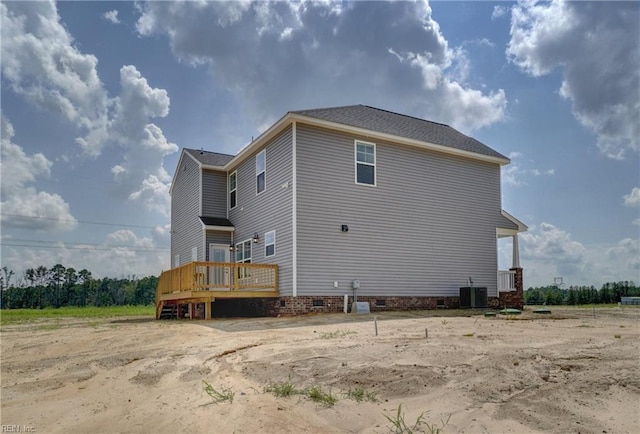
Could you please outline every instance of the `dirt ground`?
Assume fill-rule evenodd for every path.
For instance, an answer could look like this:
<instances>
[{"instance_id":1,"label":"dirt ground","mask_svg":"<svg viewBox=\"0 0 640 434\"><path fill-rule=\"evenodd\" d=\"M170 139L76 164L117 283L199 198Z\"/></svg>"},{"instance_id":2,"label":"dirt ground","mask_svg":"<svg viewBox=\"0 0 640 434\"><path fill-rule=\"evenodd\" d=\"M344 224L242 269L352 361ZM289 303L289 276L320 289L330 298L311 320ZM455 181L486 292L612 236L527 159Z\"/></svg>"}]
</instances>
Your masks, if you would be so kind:
<instances>
[{"instance_id":1,"label":"dirt ground","mask_svg":"<svg viewBox=\"0 0 640 434\"><path fill-rule=\"evenodd\" d=\"M4 326L1 330L1 432L74 433L325 433L330 432L385 433L395 429L388 418L396 419L398 406L409 428L423 415L422 431L445 425L444 433L639 433L640 425L640 308L616 308L592 310L553 309L551 316L526 312L518 317L451 316L454 312L387 313L372 315L320 315L291 318L221 319L210 321L159 321L143 318L92 320L71 319ZM288 381L298 389L319 386L339 399L329 408L300 395L279 398L264 390L267 386ZM215 404L203 388L203 379L218 391L233 391L233 400ZM375 402L358 402L345 396L346 391L359 389L377 397Z\"/></svg>"}]
</instances>

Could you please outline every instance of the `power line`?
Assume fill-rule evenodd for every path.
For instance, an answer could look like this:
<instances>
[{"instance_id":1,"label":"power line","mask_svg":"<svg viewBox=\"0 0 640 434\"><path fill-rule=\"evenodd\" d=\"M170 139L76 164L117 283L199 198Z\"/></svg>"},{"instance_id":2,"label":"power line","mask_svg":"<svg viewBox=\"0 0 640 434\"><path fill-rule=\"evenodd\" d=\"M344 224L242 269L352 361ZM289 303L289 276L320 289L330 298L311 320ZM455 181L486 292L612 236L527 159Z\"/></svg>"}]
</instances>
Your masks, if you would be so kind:
<instances>
[{"instance_id":1,"label":"power line","mask_svg":"<svg viewBox=\"0 0 640 434\"><path fill-rule=\"evenodd\" d=\"M53 246L51 247L70 248L66 245L89 246L96 246L106 248L142 248L136 245L112 244L102 244L83 242L77 242L58 240L50 241L29 239L13 238L7 238L6 241L10 242L22 242L31 243L50 244L61 243L65 246ZM168 248L161 248L152 247L144 249L151 250L163 250L168 251ZM7 245L4 240L0 240L0 244ZM32 246L37 248L43 246Z\"/></svg>"},{"instance_id":2,"label":"power line","mask_svg":"<svg viewBox=\"0 0 640 434\"><path fill-rule=\"evenodd\" d=\"M27 215L15 214L1 213L0 215L9 217L26 218L38 220L43 220L63 222L74 223L88 224L121 227L141 228L148 229L154 229L157 227L155 226L136 225L120 223L101 222L95 221L81 220L63 219L50 217L32 216Z\"/></svg>"},{"instance_id":3,"label":"power line","mask_svg":"<svg viewBox=\"0 0 640 434\"><path fill-rule=\"evenodd\" d=\"M106 248L92 247L88 248L69 246L70 247L56 246L42 246L23 244L6 243L2 243L2 246L21 247L39 249L45 249L43 248L53 249L82 250L87 251L112 251L135 252L145 252L149 253L158 252L165 252L170 249L136 249L118 250L122 247L104 247Z\"/></svg>"}]
</instances>

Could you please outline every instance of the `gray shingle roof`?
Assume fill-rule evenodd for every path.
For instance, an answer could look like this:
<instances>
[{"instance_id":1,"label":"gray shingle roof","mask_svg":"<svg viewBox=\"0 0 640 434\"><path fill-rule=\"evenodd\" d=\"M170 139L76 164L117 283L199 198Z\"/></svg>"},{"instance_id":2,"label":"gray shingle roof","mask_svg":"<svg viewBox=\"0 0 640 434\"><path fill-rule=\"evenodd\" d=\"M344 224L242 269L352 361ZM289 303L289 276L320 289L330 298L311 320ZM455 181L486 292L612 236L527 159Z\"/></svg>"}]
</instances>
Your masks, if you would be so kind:
<instances>
[{"instance_id":1,"label":"gray shingle roof","mask_svg":"<svg viewBox=\"0 0 640 434\"><path fill-rule=\"evenodd\" d=\"M199 217L203 224L207 226L214 226L233 227L233 225L230 220L229 220L225 218L205 216L201 216Z\"/></svg>"},{"instance_id":2,"label":"gray shingle roof","mask_svg":"<svg viewBox=\"0 0 640 434\"><path fill-rule=\"evenodd\" d=\"M207 151L203 150L199 150L189 149L185 148L184 151L188 153L201 163L205 165L214 166L223 166L235 157L230 155Z\"/></svg>"},{"instance_id":3,"label":"gray shingle roof","mask_svg":"<svg viewBox=\"0 0 640 434\"><path fill-rule=\"evenodd\" d=\"M506 157L475 139L467 136L453 128L447 125L417 118L363 105L348 106L292 111L292 113L336 123L365 129L373 131L434 144L483 155L506 159Z\"/></svg>"}]
</instances>

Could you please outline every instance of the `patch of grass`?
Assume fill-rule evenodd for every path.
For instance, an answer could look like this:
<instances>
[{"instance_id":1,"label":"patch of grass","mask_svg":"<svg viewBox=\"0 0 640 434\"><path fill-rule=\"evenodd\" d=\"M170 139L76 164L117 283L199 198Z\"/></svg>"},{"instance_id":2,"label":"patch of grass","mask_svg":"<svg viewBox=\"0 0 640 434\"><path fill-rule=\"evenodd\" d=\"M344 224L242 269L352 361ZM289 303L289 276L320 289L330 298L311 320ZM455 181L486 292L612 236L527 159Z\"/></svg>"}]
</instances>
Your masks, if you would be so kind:
<instances>
[{"instance_id":1,"label":"patch of grass","mask_svg":"<svg viewBox=\"0 0 640 434\"><path fill-rule=\"evenodd\" d=\"M322 405L326 407L332 407L337 401L337 397L331 393L331 389L327 392L323 390L321 386L313 386L304 390L304 394L313 401Z\"/></svg>"},{"instance_id":2,"label":"patch of grass","mask_svg":"<svg viewBox=\"0 0 640 434\"><path fill-rule=\"evenodd\" d=\"M462 336L467 337L472 337L474 336L474 332L472 332L470 333L465 334Z\"/></svg>"},{"instance_id":3,"label":"patch of grass","mask_svg":"<svg viewBox=\"0 0 640 434\"><path fill-rule=\"evenodd\" d=\"M614 338L619 339L621 338L621 335L620 334L616 334L615 333Z\"/></svg>"},{"instance_id":4,"label":"patch of grass","mask_svg":"<svg viewBox=\"0 0 640 434\"><path fill-rule=\"evenodd\" d=\"M57 330L63 327L57 323L52 323L54 324L45 323L47 324L41 324L37 326L37 329L40 330Z\"/></svg>"},{"instance_id":5,"label":"patch of grass","mask_svg":"<svg viewBox=\"0 0 640 434\"><path fill-rule=\"evenodd\" d=\"M352 334L357 334L357 332L348 329L346 330L337 330L333 332L321 333L319 336L320 339L331 339L343 337Z\"/></svg>"},{"instance_id":6,"label":"patch of grass","mask_svg":"<svg viewBox=\"0 0 640 434\"><path fill-rule=\"evenodd\" d=\"M0 324L4 325L59 318L103 318L129 316L144 316L155 317L155 308L152 304L145 306L120 306L98 307L93 306L81 307L67 307L55 308L33 309L3 309L0 316Z\"/></svg>"},{"instance_id":7,"label":"patch of grass","mask_svg":"<svg viewBox=\"0 0 640 434\"><path fill-rule=\"evenodd\" d=\"M368 391L362 387L359 387L355 389L350 389L344 393L344 398L351 399L357 402L376 402L378 401L376 393Z\"/></svg>"},{"instance_id":8,"label":"patch of grass","mask_svg":"<svg viewBox=\"0 0 640 434\"><path fill-rule=\"evenodd\" d=\"M291 376L289 376L288 380L283 382L275 383L271 383L265 387L265 392L271 393L277 397L289 397L293 395L299 394L302 392L295 387L291 381Z\"/></svg>"},{"instance_id":9,"label":"patch of grass","mask_svg":"<svg viewBox=\"0 0 640 434\"><path fill-rule=\"evenodd\" d=\"M307 397L313 401L321 404L326 407L332 407L337 401L337 397L332 392L330 388L328 392L318 385L312 386L305 389L297 389L291 380L290 375L287 381L275 383L271 383L263 389L267 393L271 393L277 397L290 397L294 395L302 395Z\"/></svg>"},{"instance_id":10,"label":"patch of grass","mask_svg":"<svg viewBox=\"0 0 640 434\"><path fill-rule=\"evenodd\" d=\"M215 389L212 385L207 382L203 380L203 389L212 399L213 403L217 405L219 403L227 401L232 404L235 393L229 388L224 388L219 391Z\"/></svg>"},{"instance_id":11,"label":"patch of grass","mask_svg":"<svg viewBox=\"0 0 640 434\"><path fill-rule=\"evenodd\" d=\"M392 416L384 415L387 420L392 424L388 427L390 432L396 434L412 434L417 433L440 434L444 428L449 423L450 415L446 421L441 420L439 424L429 424L425 419L426 411L420 414L413 424L408 424L405 419L405 414L402 410L402 403L398 407L396 415Z\"/></svg>"},{"instance_id":12,"label":"patch of grass","mask_svg":"<svg viewBox=\"0 0 640 434\"><path fill-rule=\"evenodd\" d=\"M448 320L444 319L442 321L441 319L441 323L444 325L446 325L450 322Z\"/></svg>"}]
</instances>

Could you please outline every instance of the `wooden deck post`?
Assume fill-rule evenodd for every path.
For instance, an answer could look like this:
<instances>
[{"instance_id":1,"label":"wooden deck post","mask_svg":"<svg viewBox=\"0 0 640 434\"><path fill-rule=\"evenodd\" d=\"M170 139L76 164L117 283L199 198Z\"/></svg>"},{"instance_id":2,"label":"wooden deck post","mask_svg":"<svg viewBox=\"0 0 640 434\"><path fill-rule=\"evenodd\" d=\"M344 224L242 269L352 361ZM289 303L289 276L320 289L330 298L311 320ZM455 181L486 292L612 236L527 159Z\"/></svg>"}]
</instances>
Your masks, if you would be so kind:
<instances>
[{"instance_id":1,"label":"wooden deck post","mask_svg":"<svg viewBox=\"0 0 640 434\"><path fill-rule=\"evenodd\" d=\"M205 302L205 320L211 320L212 312L212 303L210 300Z\"/></svg>"}]
</instances>

